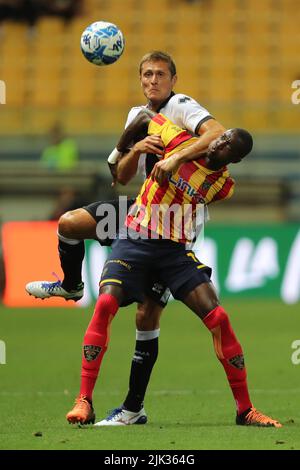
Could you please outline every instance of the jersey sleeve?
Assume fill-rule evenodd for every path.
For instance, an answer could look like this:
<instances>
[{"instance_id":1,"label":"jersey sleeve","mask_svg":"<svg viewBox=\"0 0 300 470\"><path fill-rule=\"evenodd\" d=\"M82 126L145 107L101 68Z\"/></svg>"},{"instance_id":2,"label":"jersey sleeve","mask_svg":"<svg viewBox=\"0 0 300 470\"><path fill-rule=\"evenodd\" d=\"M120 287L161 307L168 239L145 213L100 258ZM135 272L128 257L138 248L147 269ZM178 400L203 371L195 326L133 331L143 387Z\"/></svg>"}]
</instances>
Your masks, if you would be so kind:
<instances>
[{"instance_id":1,"label":"jersey sleeve","mask_svg":"<svg viewBox=\"0 0 300 470\"><path fill-rule=\"evenodd\" d=\"M139 158L137 171L137 175L141 175L145 180L146 176L146 154L141 154ZM125 125L125 129L127 128L129 124L133 121L140 111L146 107L144 106L137 106L139 107L135 107L131 108L128 114L127 119Z\"/></svg>"},{"instance_id":2,"label":"jersey sleeve","mask_svg":"<svg viewBox=\"0 0 300 470\"><path fill-rule=\"evenodd\" d=\"M213 118L207 109L202 106L195 100L187 95L179 94L175 94L170 101L170 114L169 118L181 127L193 133L197 133L197 132L200 127L205 121Z\"/></svg>"},{"instance_id":3,"label":"jersey sleeve","mask_svg":"<svg viewBox=\"0 0 300 470\"><path fill-rule=\"evenodd\" d=\"M131 108L128 114L127 119L125 125L125 129L127 128L129 124L133 121L140 111L146 107L144 106L137 106L139 107L135 107Z\"/></svg>"}]
</instances>

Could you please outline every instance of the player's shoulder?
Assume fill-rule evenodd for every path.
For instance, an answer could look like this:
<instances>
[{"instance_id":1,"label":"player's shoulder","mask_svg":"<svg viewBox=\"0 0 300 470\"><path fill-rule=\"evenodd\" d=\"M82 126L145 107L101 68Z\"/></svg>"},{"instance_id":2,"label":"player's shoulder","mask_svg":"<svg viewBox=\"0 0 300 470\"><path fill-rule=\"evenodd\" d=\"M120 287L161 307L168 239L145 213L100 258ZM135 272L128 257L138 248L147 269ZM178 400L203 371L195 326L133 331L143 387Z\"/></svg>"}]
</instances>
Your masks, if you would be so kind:
<instances>
[{"instance_id":1,"label":"player's shoulder","mask_svg":"<svg viewBox=\"0 0 300 470\"><path fill-rule=\"evenodd\" d=\"M131 116L135 116L142 110L146 108L146 105L141 105L133 107L129 110L128 117Z\"/></svg>"},{"instance_id":2,"label":"player's shoulder","mask_svg":"<svg viewBox=\"0 0 300 470\"><path fill-rule=\"evenodd\" d=\"M146 108L146 106L144 105L139 105L141 106L136 106L131 108L128 113L125 127L127 127L135 118L139 113L142 110Z\"/></svg>"},{"instance_id":3,"label":"player's shoulder","mask_svg":"<svg viewBox=\"0 0 300 470\"><path fill-rule=\"evenodd\" d=\"M176 93L170 98L169 103L171 105L175 105L191 103L195 103L197 102L195 99L188 95L183 93Z\"/></svg>"},{"instance_id":4,"label":"player's shoulder","mask_svg":"<svg viewBox=\"0 0 300 470\"><path fill-rule=\"evenodd\" d=\"M207 109L201 104L189 95L181 93L177 93L172 96L167 105L168 112L172 115L179 113L181 115L192 115L196 113L199 114L208 114Z\"/></svg>"}]
</instances>

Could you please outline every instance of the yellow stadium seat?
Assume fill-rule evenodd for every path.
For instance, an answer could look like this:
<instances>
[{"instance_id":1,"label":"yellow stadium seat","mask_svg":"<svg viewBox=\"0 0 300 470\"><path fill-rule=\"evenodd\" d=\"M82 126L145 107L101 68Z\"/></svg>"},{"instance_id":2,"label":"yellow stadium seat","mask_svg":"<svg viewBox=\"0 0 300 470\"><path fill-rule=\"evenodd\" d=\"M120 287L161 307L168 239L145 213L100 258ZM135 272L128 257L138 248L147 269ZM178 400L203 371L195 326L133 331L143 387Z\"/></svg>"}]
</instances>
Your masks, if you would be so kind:
<instances>
[{"instance_id":1,"label":"yellow stadium seat","mask_svg":"<svg viewBox=\"0 0 300 470\"><path fill-rule=\"evenodd\" d=\"M27 24L25 23L20 23L8 21L5 21L3 24L2 29L3 27L2 35L3 33L3 39L8 41L11 42L15 42L11 40L14 38L25 37L29 34L29 29Z\"/></svg>"},{"instance_id":2,"label":"yellow stadium seat","mask_svg":"<svg viewBox=\"0 0 300 470\"><path fill-rule=\"evenodd\" d=\"M279 123L280 131L286 133L286 134L290 133L294 133L299 134L299 109L298 109L300 105L296 105L290 106L290 104L286 104L284 107L280 108L280 119Z\"/></svg>"},{"instance_id":3,"label":"yellow stadium seat","mask_svg":"<svg viewBox=\"0 0 300 470\"><path fill-rule=\"evenodd\" d=\"M94 121L93 123L93 114L91 110L87 110L79 106L74 108L68 108L66 112L63 116L63 120L65 128L68 133L77 134L90 134L95 133L96 126Z\"/></svg>"},{"instance_id":4,"label":"yellow stadium seat","mask_svg":"<svg viewBox=\"0 0 300 470\"><path fill-rule=\"evenodd\" d=\"M66 105L73 106L91 106L95 105L95 84L93 80L85 81L83 84L79 77L77 80L75 78L67 82L67 87L64 91L63 99Z\"/></svg>"},{"instance_id":5,"label":"yellow stadium seat","mask_svg":"<svg viewBox=\"0 0 300 470\"><path fill-rule=\"evenodd\" d=\"M7 75L3 75L6 86L6 105L10 106L13 105L18 105L23 106L25 102L26 94L26 83L23 76L14 76L8 77Z\"/></svg>"},{"instance_id":6,"label":"yellow stadium seat","mask_svg":"<svg viewBox=\"0 0 300 470\"><path fill-rule=\"evenodd\" d=\"M43 105L43 104L30 110L28 114L28 118L27 120L26 127L30 133L35 134L43 134L48 136L50 130L56 122L61 121L61 114L59 108L46 106Z\"/></svg>"},{"instance_id":7,"label":"yellow stadium seat","mask_svg":"<svg viewBox=\"0 0 300 470\"><path fill-rule=\"evenodd\" d=\"M0 78L7 82L7 103L10 110L10 120L16 129L22 130L22 118L24 132L46 132L55 116L63 116L69 128L78 133L108 133L119 132L125 121L129 106L145 103L145 99L139 85L138 65L141 58L148 50L158 49L167 51L173 56L177 65L179 82L175 90L184 92L199 100L216 118L227 126L237 125L261 131L271 132L280 127L287 132L297 132L296 115L298 107L291 104L292 80L300 79L298 63L300 40L299 17L295 0L261 0L243 1L239 0L188 2L184 0L162 0L158 3L153 0L85 0L83 15L75 18L68 24L57 18L41 18L33 30L24 24L5 22L1 28L0 57ZM80 51L80 37L86 25L97 20L106 20L118 24L125 36L125 47L124 54L117 63L109 67L99 67L89 64ZM20 115L20 109L24 109L27 114Z\"/></svg>"},{"instance_id":8,"label":"yellow stadium seat","mask_svg":"<svg viewBox=\"0 0 300 470\"><path fill-rule=\"evenodd\" d=\"M54 17L48 18L50 17L41 17L38 21L36 27L37 32L36 33L39 40L47 37L49 44L54 37L55 39L55 35L63 34L65 30L65 24L64 20L59 18Z\"/></svg>"},{"instance_id":9,"label":"yellow stadium seat","mask_svg":"<svg viewBox=\"0 0 300 470\"><path fill-rule=\"evenodd\" d=\"M13 104L11 103L1 108L1 122L0 133L4 135L12 135L25 133L24 124L24 117L20 109L19 103Z\"/></svg>"},{"instance_id":10,"label":"yellow stadium seat","mask_svg":"<svg viewBox=\"0 0 300 470\"><path fill-rule=\"evenodd\" d=\"M246 102L255 103L266 103L271 102L272 98L272 94L269 81L257 78L252 80L246 77L242 82L242 100Z\"/></svg>"},{"instance_id":11,"label":"yellow stadium seat","mask_svg":"<svg viewBox=\"0 0 300 470\"><path fill-rule=\"evenodd\" d=\"M32 85L31 96L32 104L38 106L56 106L60 104L61 90L61 83L59 78L55 77L49 77L42 79L35 80Z\"/></svg>"}]
</instances>

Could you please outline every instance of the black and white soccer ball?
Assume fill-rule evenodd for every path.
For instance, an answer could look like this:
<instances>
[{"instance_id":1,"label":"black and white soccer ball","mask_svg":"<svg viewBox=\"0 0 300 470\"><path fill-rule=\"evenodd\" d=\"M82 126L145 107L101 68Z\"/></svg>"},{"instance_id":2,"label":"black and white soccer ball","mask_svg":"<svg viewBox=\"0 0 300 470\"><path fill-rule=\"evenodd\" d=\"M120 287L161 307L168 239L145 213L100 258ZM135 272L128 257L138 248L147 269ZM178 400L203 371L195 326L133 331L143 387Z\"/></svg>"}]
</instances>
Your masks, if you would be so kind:
<instances>
[{"instance_id":1,"label":"black and white soccer ball","mask_svg":"<svg viewBox=\"0 0 300 470\"><path fill-rule=\"evenodd\" d=\"M81 39L81 49L83 54L89 62L100 66L109 65L117 61L124 51L124 38L120 29L113 23L101 21L97 21L87 27L82 34Z\"/></svg>"}]
</instances>

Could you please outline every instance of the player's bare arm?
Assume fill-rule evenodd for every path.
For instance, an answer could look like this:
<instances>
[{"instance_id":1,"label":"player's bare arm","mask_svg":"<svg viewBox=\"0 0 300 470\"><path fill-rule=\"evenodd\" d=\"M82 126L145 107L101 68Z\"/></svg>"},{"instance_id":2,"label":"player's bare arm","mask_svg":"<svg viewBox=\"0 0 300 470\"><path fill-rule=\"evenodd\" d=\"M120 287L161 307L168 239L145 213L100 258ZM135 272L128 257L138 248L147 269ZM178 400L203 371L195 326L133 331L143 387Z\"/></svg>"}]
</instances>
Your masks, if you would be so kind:
<instances>
[{"instance_id":1,"label":"player's bare arm","mask_svg":"<svg viewBox=\"0 0 300 470\"><path fill-rule=\"evenodd\" d=\"M151 178L161 184L168 176L168 174L176 172L181 164L191 160L198 159L201 154L205 153L210 143L225 132L225 128L217 121L213 119L209 119L201 125L198 132L200 136L198 141L185 148L180 151L175 153L167 159L156 163L151 174Z\"/></svg>"},{"instance_id":2,"label":"player's bare arm","mask_svg":"<svg viewBox=\"0 0 300 470\"><path fill-rule=\"evenodd\" d=\"M217 138L223 134L226 130L224 126L217 121L213 119L209 119L202 124L199 129L198 133L200 136L198 141L184 149L175 154L177 159L181 164L185 162L199 158L199 154L205 153L210 143Z\"/></svg>"},{"instance_id":3,"label":"player's bare arm","mask_svg":"<svg viewBox=\"0 0 300 470\"><path fill-rule=\"evenodd\" d=\"M137 171L139 158L142 153L153 153L163 155L163 144L160 137L156 135L147 136L148 125L150 120L156 113L146 109L137 114L138 115L126 129L122 135L116 148L123 153L119 160L116 170L116 178L119 183L125 185L134 177ZM128 148L134 141L135 143L132 148L128 151Z\"/></svg>"}]
</instances>

